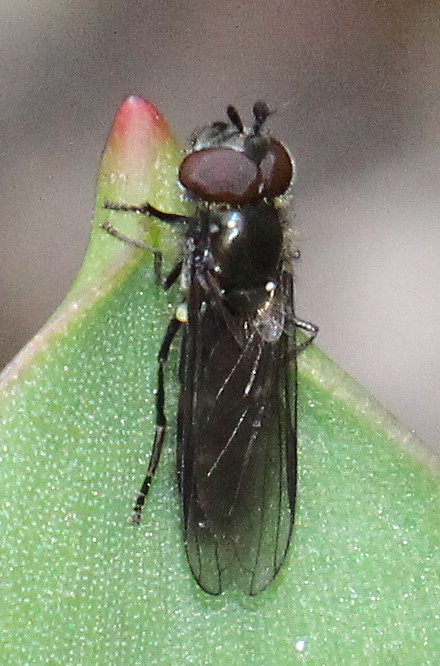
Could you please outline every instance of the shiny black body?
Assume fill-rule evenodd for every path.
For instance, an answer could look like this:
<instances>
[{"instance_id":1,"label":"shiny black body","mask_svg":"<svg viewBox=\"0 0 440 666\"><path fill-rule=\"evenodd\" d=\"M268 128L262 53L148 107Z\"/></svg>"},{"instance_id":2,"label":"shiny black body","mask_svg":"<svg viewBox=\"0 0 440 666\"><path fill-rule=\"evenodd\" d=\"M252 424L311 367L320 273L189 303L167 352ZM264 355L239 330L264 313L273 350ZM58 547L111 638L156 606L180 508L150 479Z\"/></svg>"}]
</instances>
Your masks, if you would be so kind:
<instances>
[{"instance_id":1,"label":"shiny black body","mask_svg":"<svg viewBox=\"0 0 440 666\"><path fill-rule=\"evenodd\" d=\"M268 326L272 335L273 322L255 322L257 309L267 302L266 283L275 280L279 288L277 308L290 307L292 294L291 277L281 269L282 227L274 205L262 202L243 211L242 249L225 253L222 246L227 244L228 229L213 235L209 230L212 220L211 212L200 212L200 238L187 258L190 275L187 297L188 319L183 332L180 373L181 386L178 415L178 476L182 499L185 539L189 563L196 579L203 589L217 595L233 580L248 593L257 594L271 583L284 559L293 523L296 485L296 407L295 358L291 337L284 333L275 341L265 341L258 330L259 323ZM221 258L219 278L209 267L209 262ZM281 314L292 320L292 311Z\"/></svg>"},{"instance_id":2,"label":"shiny black body","mask_svg":"<svg viewBox=\"0 0 440 666\"><path fill-rule=\"evenodd\" d=\"M270 586L285 558L293 526L296 491L296 353L311 341L318 330L312 325L295 319L293 309L293 284L290 255L285 247L286 222L271 192L286 189L292 175L291 160L283 146L260 131L269 113L267 106L257 102L254 108L255 126L246 131L235 109L228 108L229 123L216 123L203 129L196 138L189 169L184 160L179 178L188 189L188 173L198 198L197 214L190 218L164 213L147 204L140 207L106 203L108 209L136 210L185 227L185 245L182 259L165 283L167 289L181 276L186 314L172 318L159 354L156 434L148 471L134 510L137 522L159 460L165 432L164 369L171 343L181 328L180 389L177 423L177 476L182 505L183 528L188 561L196 581L207 593L220 594L232 581L248 594L255 595ZM235 156L227 152L228 173L212 176L209 162L211 155L222 158L222 150L235 150L240 161L246 154L252 178L254 168L256 182L246 183L231 195L236 182L226 180ZM303 328L311 335L305 343L296 344L296 329ZM282 185L276 169L280 152L282 156ZM118 235L108 224L108 232Z\"/></svg>"}]
</instances>

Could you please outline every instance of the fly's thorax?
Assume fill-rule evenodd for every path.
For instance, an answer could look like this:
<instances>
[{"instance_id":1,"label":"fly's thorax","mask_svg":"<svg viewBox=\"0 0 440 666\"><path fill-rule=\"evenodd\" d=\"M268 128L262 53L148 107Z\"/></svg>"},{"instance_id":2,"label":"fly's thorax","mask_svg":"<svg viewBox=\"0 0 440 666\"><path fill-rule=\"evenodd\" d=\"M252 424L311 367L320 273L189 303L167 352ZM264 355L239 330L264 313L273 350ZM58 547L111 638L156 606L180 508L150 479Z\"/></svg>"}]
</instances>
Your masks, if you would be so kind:
<instances>
[{"instance_id":1,"label":"fly's thorax","mask_svg":"<svg viewBox=\"0 0 440 666\"><path fill-rule=\"evenodd\" d=\"M214 261L216 277L222 289L227 293L230 289L240 290L261 289L265 295L265 284L271 280L277 280L280 267L283 245L283 228L279 212L273 202L262 200L251 204L232 208L212 207L210 215L210 228L209 239L210 251Z\"/></svg>"}]
</instances>

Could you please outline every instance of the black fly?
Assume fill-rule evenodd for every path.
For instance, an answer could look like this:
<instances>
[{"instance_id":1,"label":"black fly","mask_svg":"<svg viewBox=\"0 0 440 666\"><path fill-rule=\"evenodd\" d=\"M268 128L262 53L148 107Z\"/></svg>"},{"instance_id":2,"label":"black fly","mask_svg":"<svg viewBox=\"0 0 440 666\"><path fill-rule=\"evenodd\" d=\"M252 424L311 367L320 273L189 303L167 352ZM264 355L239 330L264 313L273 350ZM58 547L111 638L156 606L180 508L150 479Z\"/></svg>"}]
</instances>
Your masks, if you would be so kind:
<instances>
[{"instance_id":1,"label":"black fly","mask_svg":"<svg viewBox=\"0 0 440 666\"><path fill-rule=\"evenodd\" d=\"M183 256L165 281L166 290L181 277L185 298L169 325L158 355L158 384L156 398L156 433L147 473L135 506L133 521L138 523L145 499L158 464L165 435L164 368L171 344L179 329L183 329L180 362L180 393L177 422L177 476L181 500L185 544L189 564L199 587L211 594L220 594L232 581L248 594L257 595L271 584L285 559L293 527L296 489L296 354L313 340L318 328L294 317L291 258L286 242L287 225L276 199L288 189L293 175L293 162L284 146L262 129L271 111L265 103L257 102L253 109L254 121L252 129L245 128L235 107L227 107L228 122L216 122L202 129L193 138L192 149L180 165L179 181L198 204L194 218L165 213L147 204L135 206L105 202L107 209L136 211L173 224L181 224L186 232ZM296 339L298 327L307 332L308 338L299 344ZM107 223L103 227L117 237L128 240Z\"/></svg>"}]
</instances>

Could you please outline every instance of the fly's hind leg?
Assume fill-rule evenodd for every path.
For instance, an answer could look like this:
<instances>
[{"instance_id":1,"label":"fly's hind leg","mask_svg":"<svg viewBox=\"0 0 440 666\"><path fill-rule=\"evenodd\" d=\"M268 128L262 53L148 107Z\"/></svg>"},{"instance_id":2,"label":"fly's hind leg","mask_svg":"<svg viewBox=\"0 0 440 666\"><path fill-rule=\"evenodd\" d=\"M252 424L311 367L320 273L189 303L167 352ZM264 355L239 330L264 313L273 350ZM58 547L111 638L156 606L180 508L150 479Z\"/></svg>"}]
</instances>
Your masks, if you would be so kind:
<instances>
[{"instance_id":1,"label":"fly's hind leg","mask_svg":"<svg viewBox=\"0 0 440 666\"><path fill-rule=\"evenodd\" d=\"M138 524L140 520L143 506L160 459L166 431L164 369L169 353L171 345L183 321L176 316L169 323L158 356L156 404L156 425L153 445L146 474L134 507L132 522ZM101 226L106 232L124 242L153 253L156 282L167 290L177 281L182 270L182 260L178 261L162 284L162 253L156 248L141 241L127 236L111 226L106 220ZM103 207L109 210L136 212L142 215L153 216L162 221L172 224L185 224L190 222L192 218L176 214L162 212L147 203L140 206L130 205L105 201Z\"/></svg>"},{"instance_id":2,"label":"fly's hind leg","mask_svg":"<svg viewBox=\"0 0 440 666\"><path fill-rule=\"evenodd\" d=\"M157 392L156 395L156 425L153 446L146 474L140 491L135 504L132 518L132 522L136 524L140 522L142 510L144 504L153 478L157 468L162 450L164 441L167 423L165 413L164 367L167 361L171 345L182 323L177 318L173 318L169 323L158 356Z\"/></svg>"}]
</instances>

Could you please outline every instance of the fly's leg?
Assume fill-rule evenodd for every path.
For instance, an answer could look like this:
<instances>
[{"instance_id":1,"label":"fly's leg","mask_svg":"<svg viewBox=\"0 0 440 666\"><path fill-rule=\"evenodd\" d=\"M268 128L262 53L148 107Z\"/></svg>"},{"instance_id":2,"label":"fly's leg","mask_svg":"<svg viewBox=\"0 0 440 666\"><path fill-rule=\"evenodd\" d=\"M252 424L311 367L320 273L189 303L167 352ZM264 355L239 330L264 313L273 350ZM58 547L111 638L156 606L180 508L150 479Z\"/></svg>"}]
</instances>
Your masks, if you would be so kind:
<instances>
[{"instance_id":1,"label":"fly's leg","mask_svg":"<svg viewBox=\"0 0 440 666\"><path fill-rule=\"evenodd\" d=\"M162 221L172 224L188 224L193 218L177 214L163 212L146 203L138 206L112 202L106 200L103 205L104 209L129 212L136 212L142 215L153 216ZM154 256L154 270L157 285L162 285L162 254L158 249L139 240L127 236L116 229L107 221L101 224L101 228L111 235L126 243L145 250L151 251ZM165 281L164 287L167 291L177 278L179 277L180 271L175 267ZM176 278L172 277L177 270Z\"/></svg>"},{"instance_id":2,"label":"fly's leg","mask_svg":"<svg viewBox=\"0 0 440 666\"><path fill-rule=\"evenodd\" d=\"M153 216L162 221L172 224L185 224L193 220L194 218L174 213L167 213L159 210L147 203L145 203L139 206L112 202L105 200L103 206L105 209L130 212L136 212L142 215L146 215Z\"/></svg>"},{"instance_id":3,"label":"fly's leg","mask_svg":"<svg viewBox=\"0 0 440 666\"><path fill-rule=\"evenodd\" d=\"M156 405L156 423L154 441L146 474L140 491L135 504L132 519L132 523L139 524L141 517L142 509L158 464L163 446L167 423L164 409L165 405L164 372L164 367L167 361L171 345L182 323L177 318L173 318L169 323L158 356L158 369L157 382Z\"/></svg>"},{"instance_id":4,"label":"fly's leg","mask_svg":"<svg viewBox=\"0 0 440 666\"><path fill-rule=\"evenodd\" d=\"M143 506L159 462L165 436L166 427L165 406L164 367L167 361L171 345L183 321L175 316L168 324L167 330L158 354L157 388L156 397L156 425L153 446L146 474L139 494L136 501L132 518L132 523L139 524ZM189 222L193 219L184 216L160 211L147 203L140 206L121 204L104 201L104 208L111 210L134 212L144 215L152 215L163 221L173 224ZM145 250L151 251L154 256L154 267L157 284L162 285L162 253L157 249L141 241L127 236L111 226L106 220L101 226L108 233L124 242ZM177 280L181 273L183 262L179 259L163 283L164 290L168 290Z\"/></svg>"},{"instance_id":5,"label":"fly's leg","mask_svg":"<svg viewBox=\"0 0 440 666\"><path fill-rule=\"evenodd\" d=\"M294 353L297 353L308 347L315 339L319 331L319 327L313 323L294 318L293 319L292 324L296 329L300 329L304 331L309 337L305 341L295 345L293 349Z\"/></svg>"},{"instance_id":6,"label":"fly's leg","mask_svg":"<svg viewBox=\"0 0 440 666\"><path fill-rule=\"evenodd\" d=\"M286 324L289 329L293 329L293 334L298 329L300 329L308 335L307 339L300 343L293 345L292 350L293 355L298 353L309 346L315 339L319 332L319 327L312 323L296 318L294 314L294 296L293 298L294 292L293 277L290 271L283 271L281 278L281 284L286 301L291 306L290 311L287 316Z\"/></svg>"},{"instance_id":7,"label":"fly's leg","mask_svg":"<svg viewBox=\"0 0 440 666\"><path fill-rule=\"evenodd\" d=\"M169 290L171 287L178 279L181 274L183 265L183 261L179 260L174 266L171 270L164 282L163 287L165 291Z\"/></svg>"},{"instance_id":8,"label":"fly's leg","mask_svg":"<svg viewBox=\"0 0 440 666\"><path fill-rule=\"evenodd\" d=\"M117 239L134 246L152 252L154 256L154 270L157 284L164 287L165 292L176 282L180 275L183 263L180 259L172 269L162 284L162 255L161 251L137 239L126 236L110 225L108 221L106 221L100 225L105 231Z\"/></svg>"},{"instance_id":9,"label":"fly's leg","mask_svg":"<svg viewBox=\"0 0 440 666\"><path fill-rule=\"evenodd\" d=\"M161 251L137 239L127 236L116 229L106 220L99 226L110 235L126 243L147 251L152 252L154 257L154 271L157 285L161 285L162 281L162 255Z\"/></svg>"}]
</instances>

